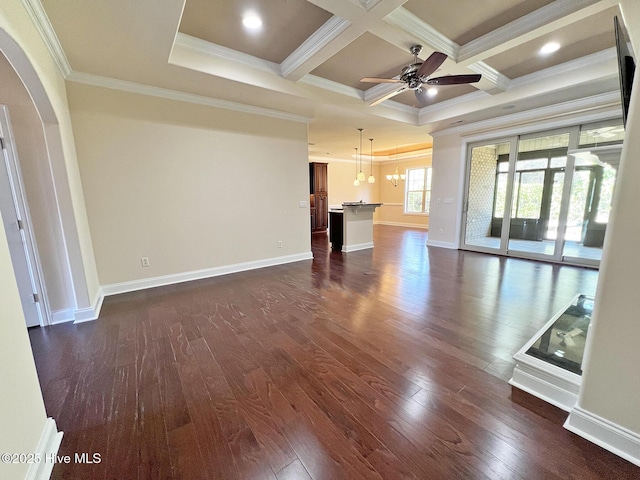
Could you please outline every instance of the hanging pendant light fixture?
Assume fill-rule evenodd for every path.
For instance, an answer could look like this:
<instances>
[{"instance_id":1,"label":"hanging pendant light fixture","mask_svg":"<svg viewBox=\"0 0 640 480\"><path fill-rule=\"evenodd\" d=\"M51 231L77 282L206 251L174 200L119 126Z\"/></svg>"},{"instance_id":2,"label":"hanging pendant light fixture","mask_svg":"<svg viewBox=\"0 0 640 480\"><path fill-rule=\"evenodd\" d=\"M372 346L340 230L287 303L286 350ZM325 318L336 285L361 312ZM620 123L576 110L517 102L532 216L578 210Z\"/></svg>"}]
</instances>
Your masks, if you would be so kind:
<instances>
[{"instance_id":1,"label":"hanging pendant light fixture","mask_svg":"<svg viewBox=\"0 0 640 480\"><path fill-rule=\"evenodd\" d=\"M373 138L371 138L369 139L371 143L370 146L370 176L369 176L367 181L371 184L375 183L375 178L373 174L372 167L372 162L373 158L372 151Z\"/></svg>"},{"instance_id":2,"label":"hanging pendant light fixture","mask_svg":"<svg viewBox=\"0 0 640 480\"><path fill-rule=\"evenodd\" d=\"M360 170L358 174L357 175L357 180L360 182L365 181L366 178L364 173L362 171L362 136L363 128L359 128L360 136L360 157L359 161L360 165Z\"/></svg>"},{"instance_id":3,"label":"hanging pendant light fixture","mask_svg":"<svg viewBox=\"0 0 640 480\"><path fill-rule=\"evenodd\" d=\"M360 182L358 179L358 149L356 146L355 151L356 152L355 154L356 164L355 162L356 168L356 175L355 179L353 183L354 186L359 186Z\"/></svg>"}]
</instances>

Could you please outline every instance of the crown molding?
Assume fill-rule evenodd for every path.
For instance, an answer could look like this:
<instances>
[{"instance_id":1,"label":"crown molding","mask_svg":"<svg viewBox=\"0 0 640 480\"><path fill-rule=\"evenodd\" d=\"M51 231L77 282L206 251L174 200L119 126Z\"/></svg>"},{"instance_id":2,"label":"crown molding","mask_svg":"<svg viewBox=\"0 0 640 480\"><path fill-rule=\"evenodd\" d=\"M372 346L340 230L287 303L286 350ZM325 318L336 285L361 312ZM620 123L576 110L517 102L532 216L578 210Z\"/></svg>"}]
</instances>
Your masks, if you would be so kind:
<instances>
[{"instance_id":1,"label":"crown molding","mask_svg":"<svg viewBox=\"0 0 640 480\"><path fill-rule=\"evenodd\" d=\"M45 11L39 0L21 0L23 5L27 11L34 24L57 66L65 79L69 76L72 71L71 67Z\"/></svg>"},{"instance_id":2,"label":"crown molding","mask_svg":"<svg viewBox=\"0 0 640 480\"><path fill-rule=\"evenodd\" d=\"M544 127L536 127L535 130L557 128L576 123L575 121L567 123L566 116L582 114L583 119L578 122L585 123L601 120L615 116L613 109L619 108L620 100L619 91L614 91L529 110L453 127L430 133L432 137L436 138L444 135L457 134L464 136L469 136L497 130L507 127L522 134L529 132L523 130L522 125L548 121ZM554 123L550 121L563 117Z\"/></svg>"},{"instance_id":3,"label":"crown molding","mask_svg":"<svg viewBox=\"0 0 640 480\"><path fill-rule=\"evenodd\" d=\"M488 80L495 85L498 90L504 91L508 89L510 85L511 81L510 79L495 69L486 64L485 62L480 61L469 65L468 68L473 71L482 75L484 79Z\"/></svg>"},{"instance_id":4,"label":"crown molding","mask_svg":"<svg viewBox=\"0 0 640 480\"><path fill-rule=\"evenodd\" d=\"M175 39L174 47L179 47L191 51L206 55L213 58L218 58L228 60L267 72L279 75L281 74L280 65L276 63L272 62L247 54L210 42L179 32L178 32Z\"/></svg>"},{"instance_id":5,"label":"crown molding","mask_svg":"<svg viewBox=\"0 0 640 480\"><path fill-rule=\"evenodd\" d=\"M300 79L299 83L302 83L325 90L341 95L362 100L364 99L362 90L336 82L317 76L310 74L308 74Z\"/></svg>"},{"instance_id":6,"label":"crown molding","mask_svg":"<svg viewBox=\"0 0 640 480\"><path fill-rule=\"evenodd\" d=\"M301 123L309 123L313 118L270 109L217 99L200 95L187 93L174 90L157 87L80 72L72 72L67 80L72 82L149 96L229 110L238 112L264 116Z\"/></svg>"},{"instance_id":7,"label":"crown molding","mask_svg":"<svg viewBox=\"0 0 640 480\"><path fill-rule=\"evenodd\" d=\"M446 37L421 19L403 7L399 7L384 18L386 22L405 31L416 38L437 50L448 55L448 57L456 61L459 55L460 46Z\"/></svg>"},{"instance_id":8,"label":"crown molding","mask_svg":"<svg viewBox=\"0 0 640 480\"><path fill-rule=\"evenodd\" d=\"M548 24L596 3L601 0L557 0L490 32L460 47L459 52L458 61L461 62L482 54L505 43L520 37L527 39L525 35L534 31Z\"/></svg>"},{"instance_id":9,"label":"crown molding","mask_svg":"<svg viewBox=\"0 0 640 480\"><path fill-rule=\"evenodd\" d=\"M333 40L347 29L352 24L347 20L334 15L309 37L293 52L284 60L280 66L281 75L285 78L289 77L305 63L309 60Z\"/></svg>"},{"instance_id":10,"label":"crown molding","mask_svg":"<svg viewBox=\"0 0 640 480\"><path fill-rule=\"evenodd\" d=\"M563 77L577 73L582 73L586 70L593 70L594 65L600 65L608 61L617 59L616 49L612 46L611 48L598 52L555 66L526 75L510 81L510 88L514 88L538 82L554 77ZM616 71L611 71L612 75L616 74Z\"/></svg>"}]
</instances>

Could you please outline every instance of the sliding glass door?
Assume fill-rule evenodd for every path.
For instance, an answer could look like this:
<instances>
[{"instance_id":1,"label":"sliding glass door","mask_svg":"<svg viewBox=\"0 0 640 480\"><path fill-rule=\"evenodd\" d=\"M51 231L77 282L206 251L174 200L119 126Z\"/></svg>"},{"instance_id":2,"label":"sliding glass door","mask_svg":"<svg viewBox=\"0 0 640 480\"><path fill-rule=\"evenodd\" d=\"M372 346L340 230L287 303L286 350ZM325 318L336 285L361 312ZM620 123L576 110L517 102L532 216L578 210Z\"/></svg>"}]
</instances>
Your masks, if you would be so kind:
<instances>
[{"instance_id":1,"label":"sliding glass door","mask_svg":"<svg viewBox=\"0 0 640 480\"><path fill-rule=\"evenodd\" d=\"M509 162L512 140L476 146L472 147L469 152L469 157L467 183L467 196L463 213L464 231L464 245L474 250L495 253L504 253L506 245L502 240L502 228L505 209L507 199L510 195L508 178Z\"/></svg>"},{"instance_id":2,"label":"sliding glass door","mask_svg":"<svg viewBox=\"0 0 640 480\"><path fill-rule=\"evenodd\" d=\"M584 144L599 135L594 126L588 126L592 130L573 128L524 136L470 146L468 154L461 248L470 250L558 262L598 266L613 196L620 149L620 138L607 145ZM610 121L608 126L597 125L610 135L619 134Z\"/></svg>"}]
</instances>

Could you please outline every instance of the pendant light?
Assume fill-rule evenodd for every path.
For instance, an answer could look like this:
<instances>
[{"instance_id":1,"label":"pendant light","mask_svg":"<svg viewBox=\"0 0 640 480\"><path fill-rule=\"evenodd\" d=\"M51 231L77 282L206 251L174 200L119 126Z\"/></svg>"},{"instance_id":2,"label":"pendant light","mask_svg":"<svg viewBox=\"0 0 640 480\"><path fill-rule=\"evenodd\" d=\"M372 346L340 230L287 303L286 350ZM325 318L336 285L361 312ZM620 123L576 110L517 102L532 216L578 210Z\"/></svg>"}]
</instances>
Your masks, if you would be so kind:
<instances>
[{"instance_id":1,"label":"pendant light","mask_svg":"<svg viewBox=\"0 0 640 480\"><path fill-rule=\"evenodd\" d=\"M356 175L355 179L353 183L354 186L359 186L360 182L358 179L358 149L356 146L355 150L356 154L355 153L356 165Z\"/></svg>"},{"instance_id":2,"label":"pendant light","mask_svg":"<svg viewBox=\"0 0 640 480\"><path fill-rule=\"evenodd\" d=\"M357 180L360 182L365 181L366 178L364 173L362 171L362 136L363 128L359 128L360 136L360 160L359 158L360 166L360 170L358 174L357 175Z\"/></svg>"},{"instance_id":3,"label":"pendant light","mask_svg":"<svg viewBox=\"0 0 640 480\"><path fill-rule=\"evenodd\" d=\"M373 138L371 138L369 139L371 143L370 146L370 176L369 176L367 181L371 184L375 183L375 178L373 174L372 167L372 162L373 158L372 151Z\"/></svg>"}]
</instances>

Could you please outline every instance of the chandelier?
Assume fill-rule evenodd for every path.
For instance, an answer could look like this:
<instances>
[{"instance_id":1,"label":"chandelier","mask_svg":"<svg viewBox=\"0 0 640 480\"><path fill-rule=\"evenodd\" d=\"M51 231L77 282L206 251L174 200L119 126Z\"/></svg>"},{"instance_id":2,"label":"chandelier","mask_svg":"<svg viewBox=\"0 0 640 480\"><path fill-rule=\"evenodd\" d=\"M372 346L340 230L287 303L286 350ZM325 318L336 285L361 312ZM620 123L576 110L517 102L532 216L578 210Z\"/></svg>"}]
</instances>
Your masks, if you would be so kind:
<instances>
[{"instance_id":1,"label":"chandelier","mask_svg":"<svg viewBox=\"0 0 640 480\"><path fill-rule=\"evenodd\" d=\"M393 185L395 187L399 186L398 185L400 180L405 181L406 175L404 174L400 174L399 171L398 167L396 164L395 170L393 174L387 174L386 177Z\"/></svg>"}]
</instances>

